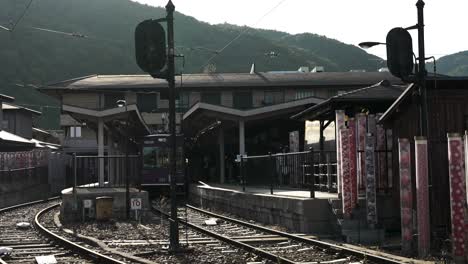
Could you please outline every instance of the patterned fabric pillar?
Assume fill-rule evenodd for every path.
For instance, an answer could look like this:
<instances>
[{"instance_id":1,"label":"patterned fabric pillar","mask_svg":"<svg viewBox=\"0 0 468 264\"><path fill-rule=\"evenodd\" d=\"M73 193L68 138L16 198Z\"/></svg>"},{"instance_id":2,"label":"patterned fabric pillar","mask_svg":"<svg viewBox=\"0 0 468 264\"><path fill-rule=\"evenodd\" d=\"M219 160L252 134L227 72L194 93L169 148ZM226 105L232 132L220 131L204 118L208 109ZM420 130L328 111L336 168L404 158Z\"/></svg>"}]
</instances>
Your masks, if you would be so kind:
<instances>
[{"instance_id":1,"label":"patterned fabric pillar","mask_svg":"<svg viewBox=\"0 0 468 264\"><path fill-rule=\"evenodd\" d=\"M336 117L335 121L336 137L336 144L337 164L337 191L340 197L341 193L341 187L342 189L341 182L342 178L341 167L341 149L340 130L344 128L345 128L345 114L344 110L336 110L335 113Z\"/></svg>"},{"instance_id":2,"label":"patterned fabric pillar","mask_svg":"<svg viewBox=\"0 0 468 264\"><path fill-rule=\"evenodd\" d=\"M387 183L389 188L392 188L393 186L393 168L392 164L393 160L392 154L393 144L393 136L392 131L391 129L387 129L386 132L386 142L387 146L386 151L387 149L387 153L386 157L388 166L387 167Z\"/></svg>"},{"instance_id":3,"label":"patterned fabric pillar","mask_svg":"<svg viewBox=\"0 0 468 264\"><path fill-rule=\"evenodd\" d=\"M358 192L365 189L365 142L367 127L367 119L366 114L362 113L358 113L360 114L356 114L357 130L356 129L357 137L357 156L358 161L357 164L358 186Z\"/></svg>"},{"instance_id":4,"label":"patterned fabric pillar","mask_svg":"<svg viewBox=\"0 0 468 264\"><path fill-rule=\"evenodd\" d=\"M405 138L401 138L398 140L399 146L399 164L400 186L400 196L401 218L402 254L410 255L412 250L412 234L413 219L412 215L413 209L412 198L411 165L411 149L409 140Z\"/></svg>"},{"instance_id":5,"label":"patterned fabric pillar","mask_svg":"<svg viewBox=\"0 0 468 264\"><path fill-rule=\"evenodd\" d=\"M342 205L344 217L349 219L351 215L352 209L352 203L351 182L350 167L349 165L350 161L349 157L350 155L349 140L350 142L349 133L349 129L340 129L341 153L341 162L342 184Z\"/></svg>"},{"instance_id":6,"label":"patterned fabric pillar","mask_svg":"<svg viewBox=\"0 0 468 264\"><path fill-rule=\"evenodd\" d=\"M376 116L373 114L369 114L368 117L367 129L367 133L370 133L375 136L376 134Z\"/></svg>"},{"instance_id":7,"label":"patterned fabric pillar","mask_svg":"<svg viewBox=\"0 0 468 264\"><path fill-rule=\"evenodd\" d=\"M377 161L377 167L376 171L377 187L380 190L385 190L387 186L387 174L386 172L387 168L386 151L385 153L386 147L386 140L385 130L382 124L376 124L376 139ZM376 114L376 122L377 122L383 114Z\"/></svg>"},{"instance_id":8,"label":"patterned fabric pillar","mask_svg":"<svg viewBox=\"0 0 468 264\"><path fill-rule=\"evenodd\" d=\"M451 218L452 240L452 252L455 263L465 263L465 238L466 240L465 219L466 193L464 165L464 151L462 137L458 134L448 134L448 149L449 169L450 191Z\"/></svg>"},{"instance_id":9,"label":"patterned fabric pillar","mask_svg":"<svg viewBox=\"0 0 468 264\"><path fill-rule=\"evenodd\" d=\"M349 165L351 185L351 192L352 208L355 208L358 201L357 178L357 157L356 146L357 142L356 137L356 123L354 118L350 118L348 121L349 137L349 160L350 158Z\"/></svg>"},{"instance_id":10,"label":"patterned fabric pillar","mask_svg":"<svg viewBox=\"0 0 468 264\"><path fill-rule=\"evenodd\" d=\"M375 140L374 136L369 132L366 137L365 157L366 177L366 192L367 214L367 222L370 228L375 228L377 221L376 195L375 174Z\"/></svg>"},{"instance_id":11,"label":"patterned fabric pillar","mask_svg":"<svg viewBox=\"0 0 468 264\"><path fill-rule=\"evenodd\" d=\"M418 253L420 257L425 257L429 254L430 246L429 206L428 187L428 164L427 141L425 137L415 137L415 153L416 175L416 186L417 208L418 236Z\"/></svg>"},{"instance_id":12,"label":"patterned fabric pillar","mask_svg":"<svg viewBox=\"0 0 468 264\"><path fill-rule=\"evenodd\" d=\"M466 193L467 209L468 207L468 169L465 169L465 182L466 186L465 187ZM464 140L464 150L467 151L468 149L468 131L465 131ZM463 157L465 157L465 164L468 164L468 154L467 154ZM467 231L468 233L468 228Z\"/></svg>"}]
</instances>

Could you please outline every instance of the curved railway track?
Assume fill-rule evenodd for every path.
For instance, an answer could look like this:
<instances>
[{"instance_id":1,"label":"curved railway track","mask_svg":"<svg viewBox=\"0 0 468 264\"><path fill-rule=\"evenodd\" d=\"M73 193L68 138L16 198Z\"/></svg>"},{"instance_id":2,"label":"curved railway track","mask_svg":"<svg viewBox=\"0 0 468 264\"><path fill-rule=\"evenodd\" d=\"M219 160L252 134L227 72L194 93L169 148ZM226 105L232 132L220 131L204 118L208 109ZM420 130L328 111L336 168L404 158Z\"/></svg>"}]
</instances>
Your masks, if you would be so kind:
<instances>
[{"instance_id":1,"label":"curved railway track","mask_svg":"<svg viewBox=\"0 0 468 264\"><path fill-rule=\"evenodd\" d=\"M402 263L400 260L394 259L349 248L315 239L312 237L299 234L292 234L271 229L210 212L188 205L187 206L188 214L187 221L180 216L179 220L181 223L199 232L249 252L276 263L351 263ZM214 218L218 219L217 224L211 226L205 225L205 221L209 218ZM161 214L168 216L165 212L153 207L154 210Z\"/></svg>"},{"instance_id":2,"label":"curved railway track","mask_svg":"<svg viewBox=\"0 0 468 264\"><path fill-rule=\"evenodd\" d=\"M45 214L59 206L58 202L59 198L52 198L48 200L33 202L0 209L0 246L14 249L11 254L0 259L0 263L36 263L36 257L47 256L54 256L58 263L117 263L121 264L125 262L111 258L77 243L56 234L57 227L50 224L41 223L41 219ZM16 227L18 222L28 223L30 227L22 228Z\"/></svg>"}]
</instances>

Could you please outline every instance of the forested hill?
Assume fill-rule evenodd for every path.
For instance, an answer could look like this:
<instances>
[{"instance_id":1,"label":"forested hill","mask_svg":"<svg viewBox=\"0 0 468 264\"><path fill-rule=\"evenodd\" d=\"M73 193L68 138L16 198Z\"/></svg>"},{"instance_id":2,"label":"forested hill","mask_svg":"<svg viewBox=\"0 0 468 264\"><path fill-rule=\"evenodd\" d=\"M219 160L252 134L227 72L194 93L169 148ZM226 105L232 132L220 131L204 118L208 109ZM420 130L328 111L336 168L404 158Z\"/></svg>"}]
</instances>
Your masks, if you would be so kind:
<instances>
[{"instance_id":1,"label":"forested hill","mask_svg":"<svg viewBox=\"0 0 468 264\"><path fill-rule=\"evenodd\" d=\"M54 81L97 73L102 74L124 74L141 73L134 60L134 29L140 21L150 18L159 18L165 16L165 9L148 6L125 0L33 0L31 6L13 33L0 29L0 60L3 62L0 67L0 92L17 97L18 102L46 112L46 118L58 111L57 104L34 90L33 86ZM212 61L210 69L219 72L249 72L251 63L255 62L258 71L282 70L296 70L301 66L308 66L312 68L317 65L324 66L326 71L348 71L352 69L362 69L374 71L383 66L379 58L368 54L354 46L313 34L292 35L282 32L252 29L224 24L220 25L212 25L198 21L194 18L177 12L175 19L175 39L178 53L185 54L185 73L200 72L204 70L203 66L214 53L209 50L219 50L241 32L246 32ZM8 27L21 16L30 0L1 0L0 5L0 25ZM270 52L278 56L267 56Z\"/></svg>"},{"instance_id":2,"label":"forested hill","mask_svg":"<svg viewBox=\"0 0 468 264\"><path fill-rule=\"evenodd\" d=\"M440 73L452 76L468 76L468 50L466 51L460 52L442 57L438 59L436 63L436 67L437 73ZM432 62L427 68L428 71L433 72L433 67Z\"/></svg>"}]
</instances>

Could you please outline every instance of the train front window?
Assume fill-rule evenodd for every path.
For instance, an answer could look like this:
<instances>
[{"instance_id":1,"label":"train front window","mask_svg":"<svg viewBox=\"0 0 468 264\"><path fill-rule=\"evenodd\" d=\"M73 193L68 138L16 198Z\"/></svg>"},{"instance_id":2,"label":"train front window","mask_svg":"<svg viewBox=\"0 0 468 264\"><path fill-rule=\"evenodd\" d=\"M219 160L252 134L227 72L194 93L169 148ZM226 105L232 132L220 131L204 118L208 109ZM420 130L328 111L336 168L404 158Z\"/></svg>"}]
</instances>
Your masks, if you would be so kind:
<instances>
[{"instance_id":1,"label":"train front window","mask_svg":"<svg viewBox=\"0 0 468 264\"><path fill-rule=\"evenodd\" d=\"M157 147L144 147L143 150L143 167L146 168L167 168L169 164L169 154L167 150L168 149Z\"/></svg>"}]
</instances>

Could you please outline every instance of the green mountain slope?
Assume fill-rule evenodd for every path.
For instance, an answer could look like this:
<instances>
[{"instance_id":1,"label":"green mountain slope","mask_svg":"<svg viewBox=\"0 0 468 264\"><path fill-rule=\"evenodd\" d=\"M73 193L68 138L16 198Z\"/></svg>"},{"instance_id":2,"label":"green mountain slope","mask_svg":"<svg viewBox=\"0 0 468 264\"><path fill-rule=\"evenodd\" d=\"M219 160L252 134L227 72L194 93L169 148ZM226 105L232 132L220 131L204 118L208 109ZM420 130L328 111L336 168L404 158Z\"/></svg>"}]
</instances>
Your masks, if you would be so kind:
<instances>
[{"instance_id":1,"label":"green mountain slope","mask_svg":"<svg viewBox=\"0 0 468 264\"><path fill-rule=\"evenodd\" d=\"M436 63L438 73L444 74L452 76L468 76L468 51L463 51L461 52L445 56L438 59ZM429 64L428 65L427 69L429 72L433 72L433 63Z\"/></svg>"},{"instance_id":2,"label":"green mountain slope","mask_svg":"<svg viewBox=\"0 0 468 264\"><path fill-rule=\"evenodd\" d=\"M3 62L0 67L0 93L17 97L17 102L47 112L40 125L44 127L57 127L57 118L52 119L49 112L59 113L58 103L37 92L28 84L39 85L45 83L97 73L102 74L126 74L141 73L134 60L134 29L143 19L164 17L165 9L152 7L125 0L42 0L33 2L30 8L13 33L0 30L0 60ZM324 66L326 71L347 71L351 69L375 70L380 67L377 57L368 54L356 47L313 34L292 35L282 32L268 30L250 29L210 62L218 72L247 72L254 61L259 71L282 70L295 70L302 66ZM175 37L177 52L185 55L185 69L181 68L179 63L179 70L187 73L203 71L209 59L214 54L211 50L219 50L247 28L224 24L220 25L212 25L198 21L192 17L176 13L175 20ZM0 25L8 27L20 17L29 1L25 0L0 1ZM87 35L83 38L44 30L50 30ZM280 55L274 58L264 55L272 51Z\"/></svg>"}]
</instances>

